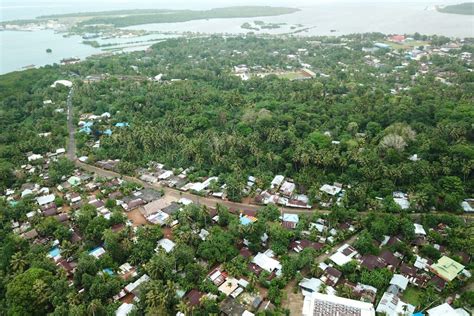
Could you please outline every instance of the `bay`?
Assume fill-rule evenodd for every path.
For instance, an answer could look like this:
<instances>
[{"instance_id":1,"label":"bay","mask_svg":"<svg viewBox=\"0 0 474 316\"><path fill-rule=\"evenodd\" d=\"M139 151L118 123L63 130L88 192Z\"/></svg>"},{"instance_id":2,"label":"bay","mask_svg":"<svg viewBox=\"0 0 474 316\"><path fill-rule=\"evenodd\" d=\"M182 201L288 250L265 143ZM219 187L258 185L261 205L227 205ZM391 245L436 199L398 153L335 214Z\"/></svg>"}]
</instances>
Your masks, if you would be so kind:
<instances>
[{"instance_id":1,"label":"bay","mask_svg":"<svg viewBox=\"0 0 474 316\"><path fill-rule=\"evenodd\" d=\"M296 31L290 27L300 24L296 29L308 29L298 34L302 36L319 35L340 35L352 33L379 32L390 34L412 34L416 32L430 35L434 34L452 37L474 37L474 16L445 14L437 12L433 6L438 3L430 1L388 1L382 2L360 1L307 1L301 0L292 4L287 1L274 1L275 5L282 5L298 7L302 10L292 14L272 17L198 20L188 22L138 25L127 29L182 33L186 32L241 34L245 34L249 30L242 29L241 25L246 22L253 23L256 19L269 23L287 23L280 28L258 31L254 33L284 34ZM66 37L49 30L42 30L32 32L0 31L0 74L8 73L29 65L39 66L57 63L63 58L78 57L82 59L94 54L103 53L103 50L82 44L82 38L78 36ZM1 7L2 12L1 20L8 20L20 18L31 18L43 14L67 13L73 12L141 8L167 8L171 5L152 1L124 2L113 0L95 3L87 0L79 3L75 0L68 2L41 0L37 2L4 0ZM248 4L241 1L220 2L218 6L214 0L204 1L189 2L177 0L171 7L177 9L187 7L193 9ZM100 44L121 43L171 37L158 34L154 34L141 38L126 38L106 40ZM153 43L145 42L125 49L126 51L144 49ZM441 4L459 3L457 0L447 0ZM268 1L260 1L257 5L269 5ZM51 54L46 53L47 48L53 49Z\"/></svg>"}]
</instances>

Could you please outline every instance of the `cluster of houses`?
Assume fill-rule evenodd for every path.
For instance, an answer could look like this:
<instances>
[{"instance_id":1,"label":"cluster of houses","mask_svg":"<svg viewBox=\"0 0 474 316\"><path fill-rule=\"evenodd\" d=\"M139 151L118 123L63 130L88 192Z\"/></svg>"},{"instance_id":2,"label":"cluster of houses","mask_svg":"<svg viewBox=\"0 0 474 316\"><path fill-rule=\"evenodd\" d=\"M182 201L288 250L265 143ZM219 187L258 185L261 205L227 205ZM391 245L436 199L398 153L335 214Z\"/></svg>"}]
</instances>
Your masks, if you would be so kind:
<instances>
[{"instance_id":1,"label":"cluster of houses","mask_svg":"<svg viewBox=\"0 0 474 316\"><path fill-rule=\"evenodd\" d=\"M313 67L309 64L302 61L300 57L307 56L309 53L308 49L304 48L299 48L293 53L284 55L278 51L271 52L272 57L280 55L287 58L286 59L288 63L284 68L273 69L265 68L259 65L249 66L244 64L240 64L233 67L232 71L233 75L238 76L241 80L246 81L252 78L263 78L270 75L274 75L291 80L304 80L311 79L316 77L316 73L310 69Z\"/></svg>"},{"instance_id":2,"label":"cluster of houses","mask_svg":"<svg viewBox=\"0 0 474 316\"><path fill-rule=\"evenodd\" d=\"M389 250L390 246L400 241L399 237L387 236L380 244L381 250L379 255L360 255L352 245L345 244L337 249L326 261L319 264L321 275L317 278L305 278L298 284L304 296L303 315L318 315L311 312L333 308L359 309L363 315L371 315L375 312L383 312L389 315L397 315L414 311L415 307L404 301L403 294L408 286L423 288L432 283L440 292L455 278L466 280L472 276L465 267L471 259L465 252L457 255L463 262L458 262L449 257L446 249L442 245L433 244L443 255L436 263L419 255L418 247L430 243L423 225L413 224L416 239L412 242L417 257L414 263L407 262L400 253ZM77 168L72 175L63 177L62 182L54 187L45 187L37 183L26 183L20 189L8 189L4 195L11 205L28 196L33 196L38 209L27 214L25 222L12 222L13 231L31 242L51 246L48 255L72 280L77 264L72 258L65 257L58 240L43 237L33 228L35 216L54 217L71 231L73 243L81 243L82 237L73 220L83 205L93 205L99 215L109 220L111 213L106 204L109 199L122 208L130 219L124 224L115 225L111 230L119 231L128 226L134 227L145 224L175 227L178 223L175 215L193 201L183 198L175 200L149 188L135 188L125 194L121 188L126 184L119 178L99 179ZM226 272L223 265L211 268L207 276L227 298L220 305L222 315L252 315L256 312L270 310L275 307L261 293L247 290L250 280L245 278L234 278ZM330 245L347 238L347 233L354 234L357 230L354 223L346 222L334 226L322 217L307 225L307 230L302 231L300 239L292 240L289 246L289 252L299 253L308 247L322 252ZM122 304L117 311L117 315L128 315L137 299L141 284L150 280L146 274L138 275L136 267L124 262L118 269L104 269L100 273L115 275L129 282L113 298ZM249 259L248 270L258 277L264 272L268 275L268 281L282 275L282 262L268 246L268 237L265 233L261 239L264 250L254 254L248 249L249 243L245 239L241 242L239 256ZM360 283L354 284L345 279L340 267L352 261L369 271L379 268L387 268L394 273L389 285L377 304L378 290L370 285ZM36 166L35 175L42 175L43 180L48 178L48 163L65 153L61 149L59 154L53 153L43 156L30 153L26 158ZM290 201L294 196L296 185L281 175L272 180L270 192L283 196ZM154 177L159 181L174 181L173 177L185 176L187 172L183 170L176 176L162 165L154 163L144 176ZM212 294L200 292L197 288L180 294L182 299L192 306L200 305L203 297L213 298ZM240 224L244 226L254 223L258 220L256 211L232 210L239 218ZM299 215L285 212L280 217L281 225L286 229L296 229L300 221ZM156 251L172 252L176 244L171 233L157 242ZM324 185L319 189L330 197L337 197L343 192L342 185ZM337 287L342 284L350 288L355 299L337 297ZM100 244L88 251L90 256L99 259L107 252L104 246ZM441 223L434 229L441 235L446 234L450 228ZM204 228L194 232L205 241L210 232ZM213 224L218 222L217 210L211 209L209 213ZM215 179L207 180L199 185L205 190ZM428 315L436 315L435 311L448 309L452 307L443 305ZM249 178L248 187L255 183L255 178ZM144 222L136 221L137 214L144 218ZM143 179L153 183L153 178Z\"/></svg>"},{"instance_id":3,"label":"cluster of houses","mask_svg":"<svg viewBox=\"0 0 474 316\"><path fill-rule=\"evenodd\" d=\"M361 49L368 54L364 56L364 60L367 65L376 68L387 67L391 63L393 59L397 59L401 62L398 66L394 66L392 70L398 80L398 73L413 62L417 62L418 68L415 74L411 75L411 80L413 84L417 78L421 78L428 74L434 74L437 81L447 85L452 85L457 73L451 71L447 71L436 66L430 60L433 56L448 57L463 62L466 67L466 71L471 72L473 71L471 67L472 61L472 53L463 51L462 50L463 41L452 41L440 46L434 46L425 42L419 47L413 45L418 43L412 38L406 37L402 35L394 35L386 38L386 42L382 43L375 43L373 47L366 47ZM395 87L390 90L391 94L397 94L410 89L410 86L402 85L395 82ZM402 53L397 50L395 45L405 45ZM383 55L373 53L381 49L387 52ZM372 74L375 76L386 76L386 74ZM392 42L395 46L392 50Z\"/></svg>"},{"instance_id":4,"label":"cluster of houses","mask_svg":"<svg viewBox=\"0 0 474 316\"><path fill-rule=\"evenodd\" d=\"M216 198L226 199L226 184L217 187L212 184L220 182L218 177L209 177L201 182L189 182L187 177L192 168L173 170L166 169L163 164L153 162L148 169L138 169L139 180L152 184L158 183L164 186L175 188L181 191L195 193L202 195L209 195ZM311 205L308 195L297 193L297 186L292 179L286 178L282 175L276 175L270 184L270 188L266 190L256 189L256 183L257 179L253 176L249 176L242 193L248 195L254 190L256 194L254 200L256 204L264 205L273 204L292 208L311 209ZM339 201L343 194L342 184L335 183L334 185L325 185L321 187L321 192L333 197ZM113 166L110 165L110 161L107 161L107 166L103 161L96 164L100 167L109 170L113 170ZM328 202L326 206L331 206Z\"/></svg>"},{"instance_id":5,"label":"cluster of houses","mask_svg":"<svg viewBox=\"0 0 474 316\"><path fill-rule=\"evenodd\" d=\"M101 123L103 122L108 123L109 119L111 118L111 114L109 112L105 112L100 115L91 114L91 113L82 114L78 123L79 128L79 132L88 134L92 134L92 126L96 123ZM124 122L118 122L113 125L115 128L119 128L128 127L130 123ZM113 132L110 126L100 132L102 135L111 136ZM100 148L100 141L96 141L92 146L92 148Z\"/></svg>"},{"instance_id":6,"label":"cluster of houses","mask_svg":"<svg viewBox=\"0 0 474 316\"><path fill-rule=\"evenodd\" d=\"M257 190L258 195L254 198L256 203L265 205L272 204L280 205L288 207L300 208L309 209L311 208L310 202L308 196L302 194L298 194L296 185L292 179L286 178L282 175L276 175L273 179L270 184L270 188L266 190Z\"/></svg>"},{"instance_id":7,"label":"cluster of houses","mask_svg":"<svg viewBox=\"0 0 474 316\"><path fill-rule=\"evenodd\" d=\"M416 237L412 244L416 259L413 263L406 261L403 255L397 252L391 252L390 247L402 241L397 236L385 236L384 240L379 244L380 250L379 255L366 254L362 255L351 245L345 244L337 249L326 261L319 264L322 275L318 278L305 278L298 284L305 298L302 315L324 315L315 313L313 314L313 310L318 311L325 306L323 310L329 312L338 304L343 305L345 309L357 310L362 315L374 315L378 313L390 316L409 315L415 315L416 306L404 301L403 293L409 287L424 289L431 284L440 293L449 283L456 279L465 281L471 277L471 273L464 267L471 261L467 253L457 253L458 258L462 258L462 263L456 261L448 256L445 247L436 244L432 245L441 252L442 256L436 261L421 257L418 252L419 247L428 243L427 233L422 225L415 223L413 227ZM340 268L350 262L355 262L358 267L371 271L382 268L387 268L393 273L388 287L378 300L380 296L379 289L369 285L359 283L355 284L344 278ZM470 315L462 308L455 309L446 303L438 306L434 305L426 311L428 316L441 315L441 310L446 315ZM350 289L352 299L337 297L336 286L344 286ZM446 234L449 227L440 223L435 229L438 233Z\"/></svg>"}]
</instances>

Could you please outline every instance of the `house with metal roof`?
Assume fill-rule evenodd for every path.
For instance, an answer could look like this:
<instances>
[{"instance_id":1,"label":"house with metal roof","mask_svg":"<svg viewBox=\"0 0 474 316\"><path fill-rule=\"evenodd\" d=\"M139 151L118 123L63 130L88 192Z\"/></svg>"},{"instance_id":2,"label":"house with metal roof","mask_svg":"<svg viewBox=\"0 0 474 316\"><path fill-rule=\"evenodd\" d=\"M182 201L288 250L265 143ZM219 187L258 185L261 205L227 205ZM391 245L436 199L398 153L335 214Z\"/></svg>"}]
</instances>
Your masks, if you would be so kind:
<instances>
[{"instance_id":1,"label":"house with metal roof","mask_svg":"<svg viewBox=\"0 0 474 316\"><path fill-rule=\"evenodd\" d=\"M447 281L452 281L464 270L465 266L446 256L444 256L439 259L437 263L431 265L430 270L435 274L441 278Z\"/></svg>"}]
</instances>

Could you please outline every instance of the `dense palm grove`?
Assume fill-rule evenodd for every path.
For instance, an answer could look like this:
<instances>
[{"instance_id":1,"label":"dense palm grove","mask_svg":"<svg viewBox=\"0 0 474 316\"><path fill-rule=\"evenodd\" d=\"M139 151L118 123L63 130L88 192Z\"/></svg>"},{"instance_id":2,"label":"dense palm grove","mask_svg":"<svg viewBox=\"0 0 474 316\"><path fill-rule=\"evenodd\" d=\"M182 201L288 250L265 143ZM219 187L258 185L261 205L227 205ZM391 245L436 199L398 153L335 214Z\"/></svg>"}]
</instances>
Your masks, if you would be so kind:
<instances>
[{"instance_id":1,"label":"dense palm grove","mask_svg":"<svg viewBox=\"0 0 474 316\"><path fill-rule=\"evenodd\" d=\"M115 271L126 262L133 264L140 274L147 273L152 279L141 291L135 314L169 315L188 310L175 295L177 289L187 291L194 289L214 294L217 298L205 300L193 315L206 315L219 312L218 303L224 299L205 275L217 264L223 264L230 275L248 277L251 288L265 288L269 300L277 306L275 314L290 313L280 308L285 287L295 278L301 280L300 270L313 277L321 274L312 258L331 248L326 246L319 252L308 249L296 255L288 255L289 242L303 238L302 232L322 216L330 229L349 222L360 235L354 246L361 255L379 253L375 244L382 241L385 235L400 236L400 243L389 250L402 252L407 262L415 261L410 246L414 236L412 218L407 215L377 214L359 216L356 211L399 212L399 207L393 203L392 193L399 190L410 193L411 210L423 213L433 211L460 212L460 203L474 194L473 162L474 158L474 76L465 60L449 55L434 55L419 61L406 59L402 52L381 50L370 53L381 62L376 66L368 62L363 48L385 39L381 33L338 37L311 38L209 37L171 40L155 45L148 51L87 60L75 65L53 66L0 76L0 190L19 188L27 181L54 187L73 173L74 165L65 159L48 165L48 179L36 174L30 176L19 167L25 165L28 152L43 154L65 146L67 137L66 112L55 111L66 106L67 87L50 88L55 80L67 78L75 83L73 102L78 122L80 113L111 113L114 122L128 122L128 128L115 128L111 136L100 135L106 123L95 124L90 135L77 133L78 151L92 162L103 159L120 159L119 172L131 174L151 161L158 161L170 168L193 168L189 178L217 176L230 187L243 188L250 174L258 179L257 187L266 188L276 173L295 179L299 192L308 194L315 203L320 197L318 190L323 183L343 182L348 190L341 206L334 206L331 215L303 215L295 231L282 228L277 207L267 206L257 213L257 224L243 227L236 216L223 207L216 210L220 220L213 225L209 209L191 205L175 216L181 224L174 232L176 247L171 254L155 251L156 243L164 236L160 227L150 226L112 231L127 221L110 193L117 191L126 196L136 188L127 182L111 189L110 180L100 179L101 197L113 214L108 220L99 215L93 206L85 205L73 215L72 226L83 238L80 243L72 243L72 232L50 217L32 219L32 225L42 237L59 241L63 254L77 262L76 272L70 280L46 255L51 245L31 243L13 233L12 223L25 220L27 214L37 208L34 199L24 198L16 205L0 200L0 315L111 315L119 305L112 298L125 285L125 281L101 272L110 268ZM418 221L431 230L427 240L448 247L446 253L459 260L460 253L473 256L472 227L456 216L424 214ZM257 278L247 270L247 260L240 256L238 244L246 237L251 253L263 251L260 237L268 233L270 247L283 263L283 275L268 282L266 273ZM273 75L243 81L232 73L233 66L246 64L256 73L275 72L301 68L301 63L310 64L316 78L292 81ZM361 281L382 290L387 287L391 272L384 268L371 272L346 265L342 273L353 282ZM441 251L427 245L420 247L420 254L434 261L441 257ZM86 251L102 243L107 253L97 261ZM455 304L472 307L472 292L464 291ZM438 296L429 289L421 298L420 306L427 306ZM457 282L442 293L443 297L460 291L466 284ZM210 232L209 238L202 242L196 235L203 228ZM427 39L436 47L450 39L435 37ZM474 53L474 46L466 42L461 51ZM351 234L344 230L335 241L345 241ZM85 83L86 76L102 76L97 82ZM449 73L449 85L435 78ZM91 144L100 139L100 149L93 149ZM446 231L437 231L441 224L452 227ZM430 64L429 71L421 71L422 63ZM148 79L162 73L161 81ZM342 295L347 289L340 287L337 292ZM54 100L53 104L43 104L44 100ZM38 135L50 132L52 138ZM409 160L415 153L420 160ZM465 265L473 271L469 259ZM68 204L61 199L56 204Z\"/></svg>"}]
</instances>

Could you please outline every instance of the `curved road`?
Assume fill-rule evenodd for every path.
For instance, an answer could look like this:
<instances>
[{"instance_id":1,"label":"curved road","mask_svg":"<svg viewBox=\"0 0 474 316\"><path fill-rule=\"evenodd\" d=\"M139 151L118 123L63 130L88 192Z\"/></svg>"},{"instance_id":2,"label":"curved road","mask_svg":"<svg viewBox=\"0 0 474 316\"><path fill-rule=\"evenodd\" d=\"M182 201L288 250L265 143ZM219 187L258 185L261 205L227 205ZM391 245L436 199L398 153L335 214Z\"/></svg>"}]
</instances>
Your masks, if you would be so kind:
<instances>
[{"instance_id":1,"label":"curved road","mask_svg":"<svg viewBox=\"0 0 474 316\"><path fill-rule=\"evenodd\" d=\"M204 205L210 208L215 208L217 204L223 205L232 210L243 210L256 211L263 207L260 205L234 202L210 197L203 197L171 188L163 186L157 183L155 184L149 184L135 177L128 176L115 172L107 170L91 165L80 162L76 158L75 127L73 121L73 108L72 97L75 89L72 87L68 95L67 102L69 140L67 154L68 159L72 160L76 166L81 168L89 172L93 172L103 177L118 177L133 182L138 183L147 188L152 188L164 191L166 195L170 196L176 199L187 198L197 204ZM308 214L311 214L316 212L322 214L328 214L332 211L316 209L302 209L294 208L278 207L281 213ZM466 219L472 219L472 214L460 214L459 216L463 217ZM418 216L426 213L410 213L409 216ZM367 214L372 212L360 212L357 214Z\"/></svg>"}]
</instances>

